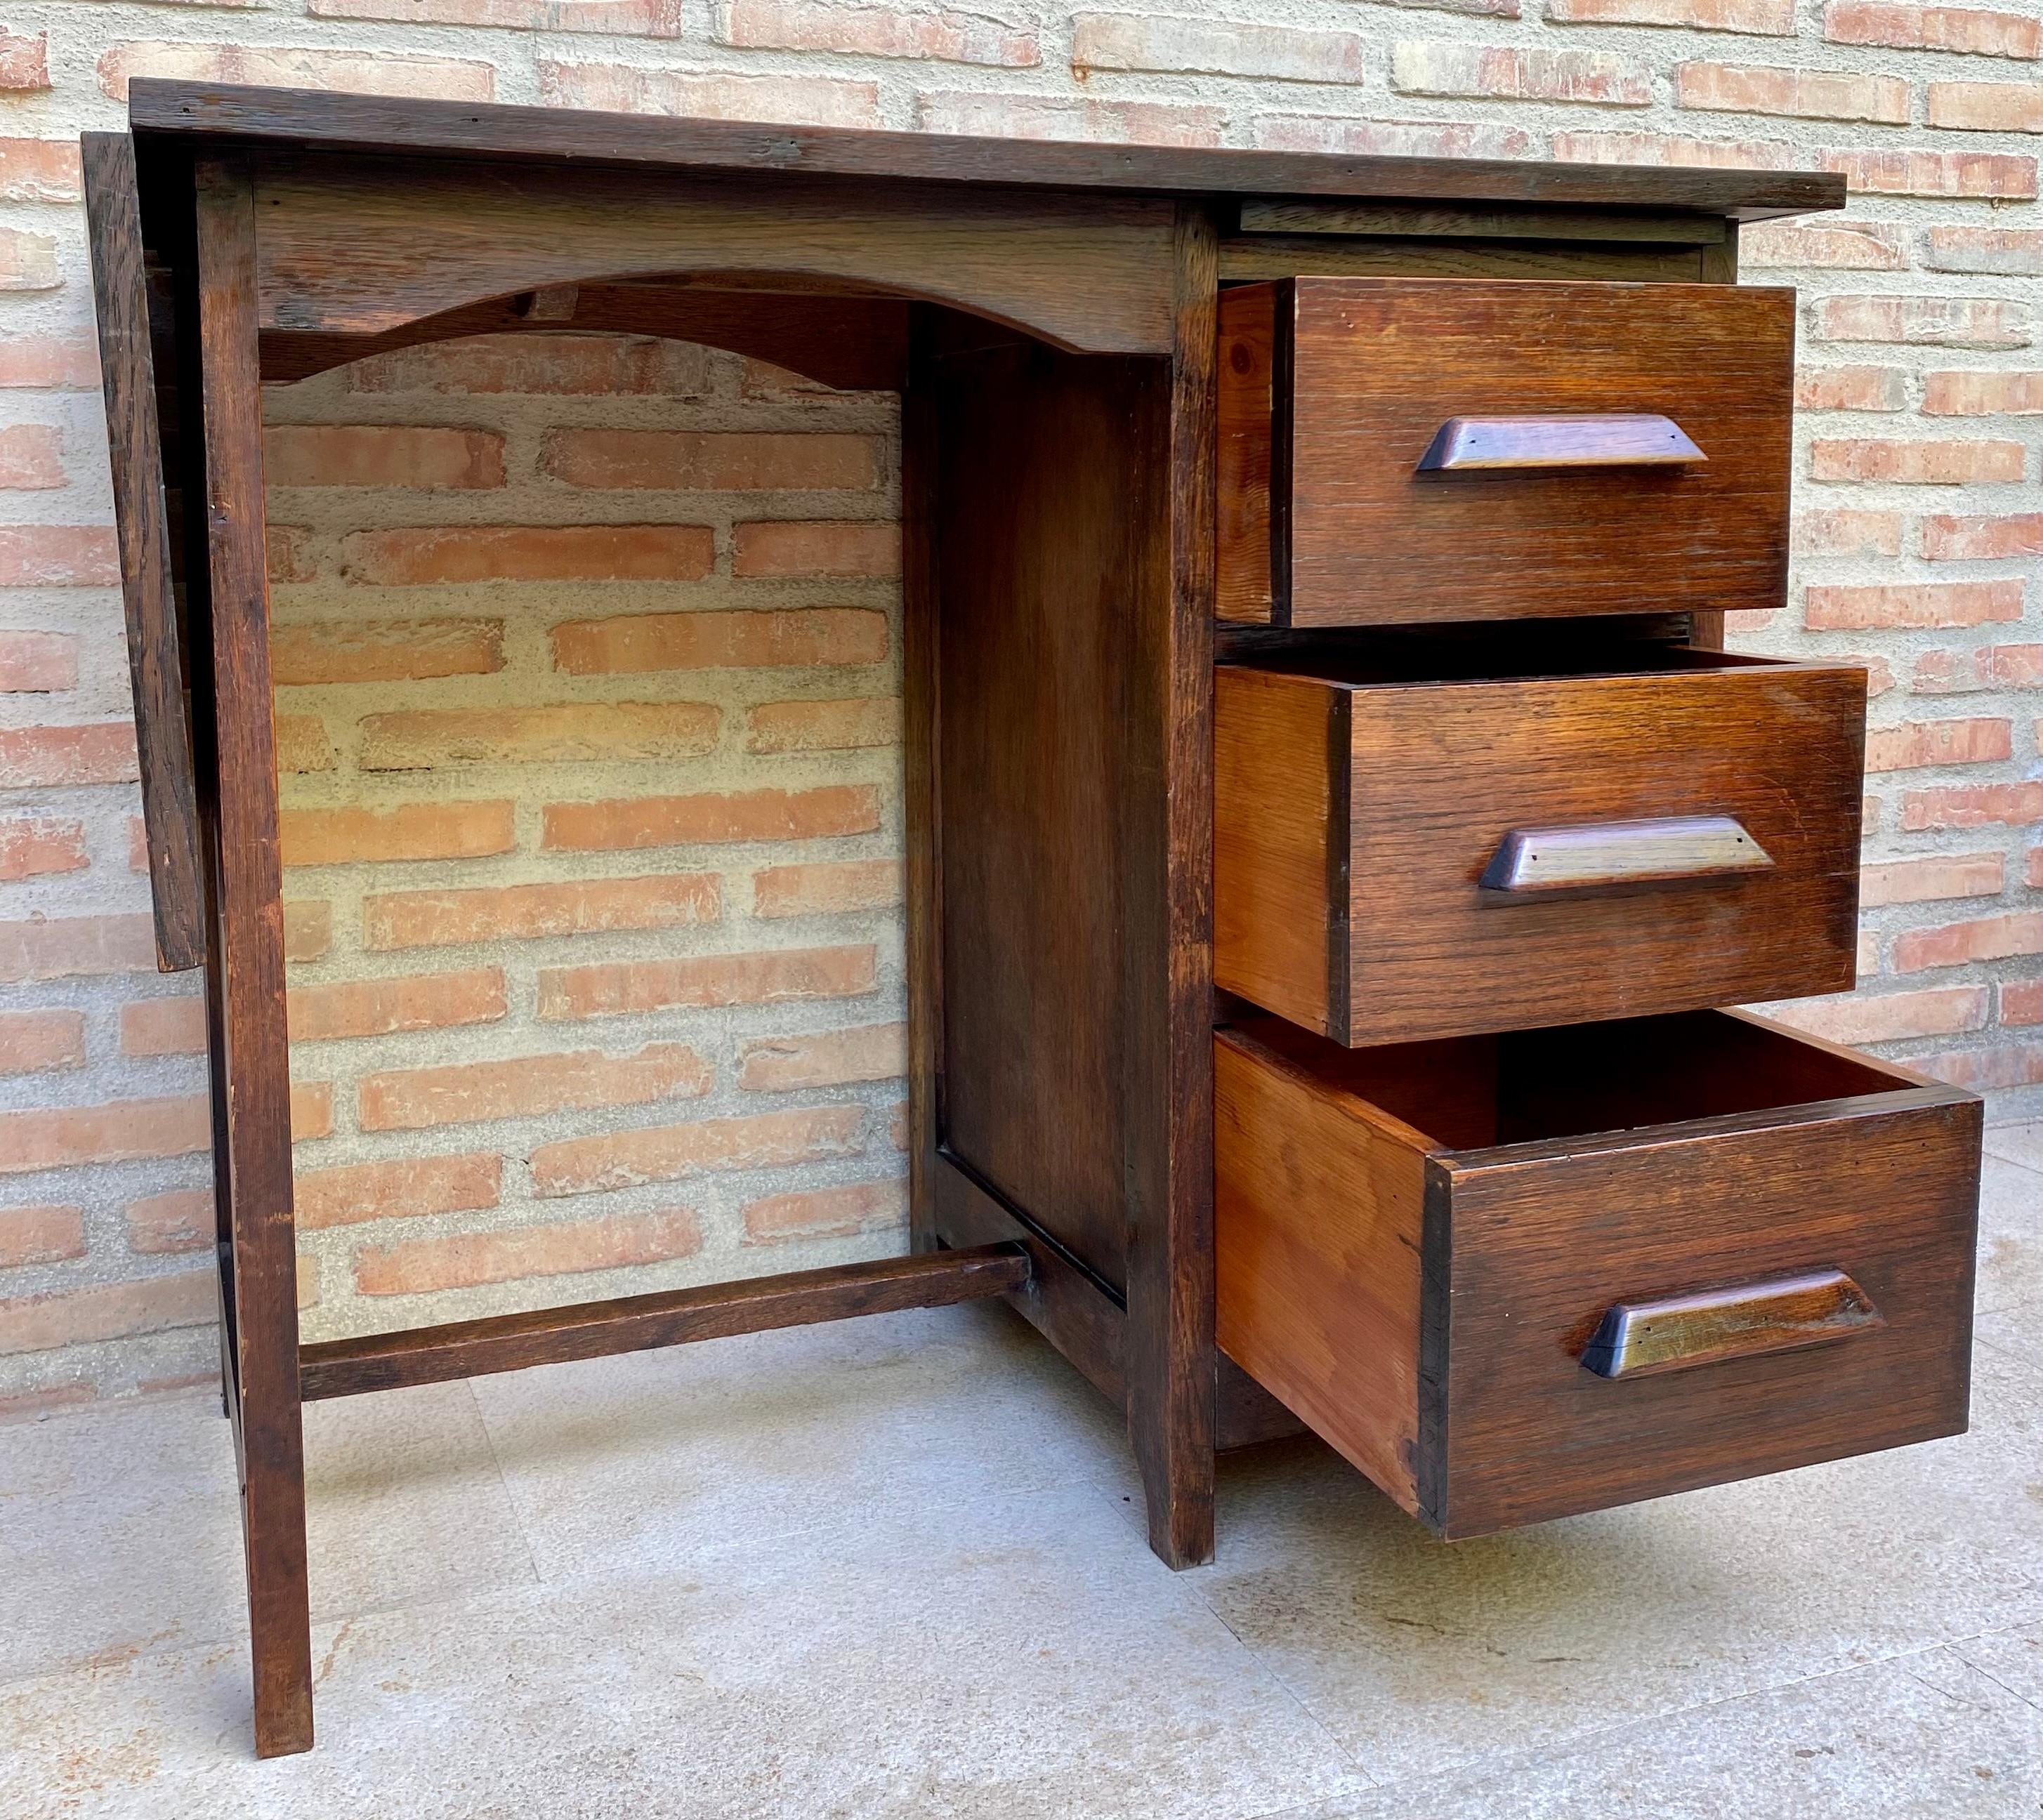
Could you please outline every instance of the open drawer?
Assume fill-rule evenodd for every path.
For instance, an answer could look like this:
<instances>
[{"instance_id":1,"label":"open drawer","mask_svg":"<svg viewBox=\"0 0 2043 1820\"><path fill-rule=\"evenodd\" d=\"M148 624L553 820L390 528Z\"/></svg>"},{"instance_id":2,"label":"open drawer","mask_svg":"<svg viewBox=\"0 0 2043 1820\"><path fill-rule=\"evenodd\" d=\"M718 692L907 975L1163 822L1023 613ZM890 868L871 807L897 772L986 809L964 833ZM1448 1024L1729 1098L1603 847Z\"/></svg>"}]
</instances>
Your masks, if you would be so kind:
<instances>
[{"instance_id":1,"label":"open drawer","mask_svg":"<svg viewBox=\"0 0 2043 1820\"><path fill-rule=\"evenodd\" d=\"M1224 1351L1401 1504L1443 1536L1457 1538L1962 1431L1966 1424L1982 1106L1976 1098L1738 1013L1700 1013L1349 1052L1274 1018L1254 1017L1216 1035L1217 1337Z\"/></svg>"},{"instance_id":2,"label":"open drawer","mask_svg":"<svg viewBox=\"0 0 2043 1820\"><path fill-rule=\"evenodd\" d=\"M1631 639L1496 637L1461 642L1378 635L1368 653L1305 652L1219 668L1216 682L1215 980L1223 989L1352 1046L1582 1021L1846 990L1854 978L1865 676L1849 665L1772 661Z\"/></svg>"},{"instance_id":3,"label":"open drawer","mask_svg":"<svg viewBox=\"0 0 2043 1820\"><path fill-rule=\"evenodd\" d=\"M1218 354L1218 612L1223 619L1297 628L1779 606L1786 575L1794 328L1792 290L1719 285L1306 277L1223 292Z\"/></svg>"}]
</instances>

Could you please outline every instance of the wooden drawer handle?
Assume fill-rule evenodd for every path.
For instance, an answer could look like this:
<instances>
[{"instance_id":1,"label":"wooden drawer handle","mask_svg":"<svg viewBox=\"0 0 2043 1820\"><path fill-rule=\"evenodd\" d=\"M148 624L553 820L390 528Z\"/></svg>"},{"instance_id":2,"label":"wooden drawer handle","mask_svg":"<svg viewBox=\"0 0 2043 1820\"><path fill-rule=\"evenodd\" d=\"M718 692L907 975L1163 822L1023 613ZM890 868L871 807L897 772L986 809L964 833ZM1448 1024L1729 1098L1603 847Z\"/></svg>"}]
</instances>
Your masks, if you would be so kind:
<instances>
[{"instance_id":1,"label":"wooden drawer handle","mask_svg":"<svg viewBox=\"0 0 2043 1820\"><path fill-rule=\"evenodd\" d=\"M1580 1358L1588 1370L1608 1378L1640 1377L1715 1362L1832 1343L1884 1324L1882 1317L1860 1286L1843 1271L1831 1268L1647 1301L1616 1304L1608 1309Z\"/></svg>"},{"instance_id":2,"label":"wooden drawer handle","mask_svg":"<svg viewBox=\"0 0 2043 1820\"><path fill-rule=\"evenodd\" d=\"M1567 892L1586 892L1646 883L1700 881L1773 870L1774 860L1736 818L1727 816L1671 818L1512 830L1506 835L1481 877L1482 889L1506 899Z\"/></svg>"},{"instance_id":3,"label":"wooden drawer handle","mask_svg":"<svg viewBox=\"0 0 2043 1820\"><path fill-rule=\"evenodd\" d=\"M1419 472L1471 472L1648 466L1681 466L1704 463L1708 458L1672 420L1658 415L1600 414L1594 415L1450 419L1443 425L1418 465Z\"/></svg>"}]
</instances>

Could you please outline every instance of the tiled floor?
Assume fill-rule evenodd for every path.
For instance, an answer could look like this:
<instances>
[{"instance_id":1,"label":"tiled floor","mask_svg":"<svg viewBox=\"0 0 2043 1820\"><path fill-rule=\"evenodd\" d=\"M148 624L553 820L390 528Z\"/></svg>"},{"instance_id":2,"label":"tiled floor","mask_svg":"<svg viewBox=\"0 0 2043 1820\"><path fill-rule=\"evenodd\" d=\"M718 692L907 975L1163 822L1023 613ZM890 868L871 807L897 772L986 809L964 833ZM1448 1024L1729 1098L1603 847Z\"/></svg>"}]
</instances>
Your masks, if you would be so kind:
<instances>
[{"instance_id":1,"label":"tiled floor","mask_svg":"<svg viewBox=\"0 0 2043 1820\"><path fill-rule=\"evenodd\" d=\"M1174 1577L1147 1552L1125 1446L1093 1395L1011 1315L985 1307L899 1316L317 1406L308 1412L320 1749L307 1757L251 1760L231 1447L213 1402L194 1397L0 1429L0 1816L121 1815L149 1820L529 1820L990 1816L1002 1820L1593 1818L2033 1820L2043 1748L2043 1129L1989 1133L1973 1431L1963 1438L1451 1546L1435 1543L1317 1443L1284 1443L1224 1465L1217 1565Z\"/></svg>"}]
</instances>

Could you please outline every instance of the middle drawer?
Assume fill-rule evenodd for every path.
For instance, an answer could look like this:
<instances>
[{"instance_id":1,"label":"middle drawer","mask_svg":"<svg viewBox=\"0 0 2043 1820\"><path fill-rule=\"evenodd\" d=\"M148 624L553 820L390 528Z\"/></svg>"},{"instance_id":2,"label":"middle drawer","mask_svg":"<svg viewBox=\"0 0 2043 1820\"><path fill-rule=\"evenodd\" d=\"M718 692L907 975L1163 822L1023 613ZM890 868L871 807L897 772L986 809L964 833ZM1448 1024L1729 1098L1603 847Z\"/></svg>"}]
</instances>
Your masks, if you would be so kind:
<instances>
[{"instance_id":1,"label":"middle drawer","mask_svg":"<svg viewBox=\"0 0 2043 1820\"><path fill-rule=\"evenodd\" d=\"M1350 1046L1573 1023L1847 990L1853 984L1865 675L1853 667L1777 661L1638 642L1523 658L1488 646L1221 665L1216 684L1215 979L1220 987Z\"/></svg>"}]
</instances>

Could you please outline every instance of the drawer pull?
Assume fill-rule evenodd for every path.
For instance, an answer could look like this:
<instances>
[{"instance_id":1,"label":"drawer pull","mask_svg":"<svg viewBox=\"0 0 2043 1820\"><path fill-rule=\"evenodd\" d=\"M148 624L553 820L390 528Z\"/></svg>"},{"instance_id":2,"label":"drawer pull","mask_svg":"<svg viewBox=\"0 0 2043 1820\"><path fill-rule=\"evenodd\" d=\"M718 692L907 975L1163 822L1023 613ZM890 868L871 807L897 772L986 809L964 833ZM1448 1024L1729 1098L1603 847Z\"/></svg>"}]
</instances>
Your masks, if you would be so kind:
<instances>
[{"instance_id":1,"label":"drawer pull","mask_svg":"<svg viewBox=\"0 0 2043 1820\"><path fill-rule=\"evenodd\" d=\"M1653 1301L1612 1305L1580 1357L1583 1367L1605 1378L1633 1377L1835 1342L1884 1324L1882 1317L1857 1283L1834 1267Z\"/></svg>"},{"instance_id":2,"label":"drawer pull","mask_svg":"<svg viewBox=\"0 0 2043 1820\"><path fill-rule=\"evenodd\" d=\"M1602 414L1449 419L1440 428L1418 466L1419 472L1470 472L1642 466L1685 466L1707 462L1708 458L1671 418L1657 415Z\"/></svg>"},{"instance_id":3,"label":"drawer pull","mask_svg":"<svg viewBox=\"0 0 2043 1820\"><path fill-rule=\"evenodd\" d=\"M1482 890L1505 899L1567 892L1585 892L1645 883L1700 881L1770 871L1776 863L1740 822L1729 815L1670 818L1512 830L1504 837L1481 877Z\"/></svg>"}]
</instances>

